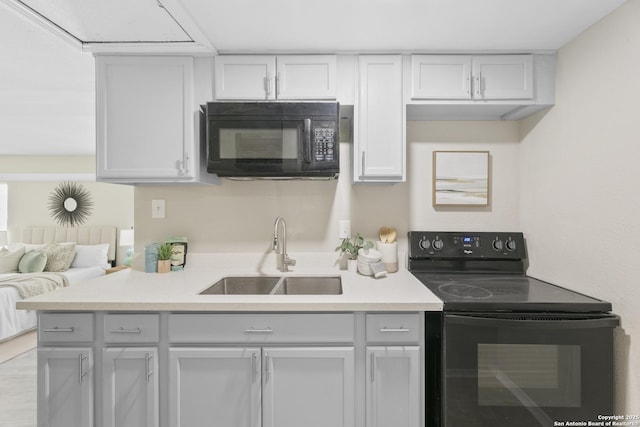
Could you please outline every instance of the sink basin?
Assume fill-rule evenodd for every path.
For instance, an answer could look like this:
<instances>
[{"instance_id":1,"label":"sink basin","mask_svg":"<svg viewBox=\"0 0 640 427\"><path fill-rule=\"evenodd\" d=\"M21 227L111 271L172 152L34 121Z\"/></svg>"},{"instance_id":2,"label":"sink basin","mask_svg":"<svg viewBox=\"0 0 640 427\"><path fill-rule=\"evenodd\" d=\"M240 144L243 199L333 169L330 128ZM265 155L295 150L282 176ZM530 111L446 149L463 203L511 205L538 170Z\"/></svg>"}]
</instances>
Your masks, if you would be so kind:
<instances>
[{"instance_id":1,"label":"sink basin","mask_svg":"<svg viewBox=\"0 0 640 427\"><path fill-rule=\"evenodd\" d=\"M275 290L274 294L299 295L340 295L342 292L341 277L284 277L279 287Z\"/></svg>"},{"instance_id":2,"label":"sink basin","mask_svg":"<svg viewBox=\"0 0 640 427\"><path fill-rule=\"evenodd\" d=\"M269 294L281 278L280 277L260 276L241 276L237 277L233 276L231 277L224 277L200 293L202 295L208 294L219 295L254 295Z\"/></svg>"},{"instance_id":3,"label":"sink basin","mask_svg":"<svg viewBox=\"0 0 640 427\"><path fill-rule=\"evenodd\" d=\"M332 276L281 277L267 276L229 276L221 279L200 293L200 295L341 295L342 291L341 278Z\"/></svg>"}]
</instances>

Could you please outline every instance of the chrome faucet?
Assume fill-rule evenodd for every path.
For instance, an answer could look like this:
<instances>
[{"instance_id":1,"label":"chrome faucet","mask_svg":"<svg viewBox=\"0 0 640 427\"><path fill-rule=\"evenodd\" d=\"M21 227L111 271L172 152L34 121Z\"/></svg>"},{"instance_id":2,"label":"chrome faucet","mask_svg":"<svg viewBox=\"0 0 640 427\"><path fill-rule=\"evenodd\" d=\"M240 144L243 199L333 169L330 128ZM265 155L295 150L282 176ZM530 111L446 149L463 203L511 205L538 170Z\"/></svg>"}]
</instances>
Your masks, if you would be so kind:
<instances>
[{"instance_id":1,"label":"chrome faucet","mask_svg":"<svg viewBox=\"0 0 640 427\"><path fill-rule=\"evenodd\" d=\"M278 264L277 266L280 271L285 272L290 271L287 266L293 266L297 263L294 259L290 259L286 251L286 224L284 218L278 216L275 221L274 228L273 242L272 249L275 251L280 251L278 254ZM281 238L281 245L278 235L279 228L280 224L282 229Z\"/></svg>"}]
</instances>

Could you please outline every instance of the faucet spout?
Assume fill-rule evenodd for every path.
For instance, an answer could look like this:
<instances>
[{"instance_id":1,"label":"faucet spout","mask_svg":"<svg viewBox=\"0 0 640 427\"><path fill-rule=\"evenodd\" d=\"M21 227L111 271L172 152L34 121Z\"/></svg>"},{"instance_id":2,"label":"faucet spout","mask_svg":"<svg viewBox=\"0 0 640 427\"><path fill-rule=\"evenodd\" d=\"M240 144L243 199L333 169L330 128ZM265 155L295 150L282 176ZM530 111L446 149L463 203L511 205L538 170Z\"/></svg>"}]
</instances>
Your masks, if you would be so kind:
<instances>
[{"instance_id":1,"label":"faucet spout","mask_svg":"<svg viewBox=\"0 0 640 427\"><path fill-rule=\"evenodd\" d=\"M283 217L278 216L275 221L274 226L274 232L272 245L272 249L278 253L278 269L283 272L289 272L288 266L294 266L297 262L289 257L286 251L286 223ZM281 228L282 231L280 237L278 232Z\"/></svg>"}]
</instances>

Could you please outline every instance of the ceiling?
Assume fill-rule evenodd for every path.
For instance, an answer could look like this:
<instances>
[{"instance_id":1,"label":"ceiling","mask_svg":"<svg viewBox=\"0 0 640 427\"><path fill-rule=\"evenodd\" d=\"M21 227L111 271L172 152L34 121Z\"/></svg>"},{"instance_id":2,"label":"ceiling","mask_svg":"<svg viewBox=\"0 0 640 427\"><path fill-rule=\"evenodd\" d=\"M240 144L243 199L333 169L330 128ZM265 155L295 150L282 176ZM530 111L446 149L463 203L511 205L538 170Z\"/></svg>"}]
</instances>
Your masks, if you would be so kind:
<instances>
[{"instance_id":1,"label":"ceiling","mask_svg":"<svg viewBox=\"0 0 640 427\"><path fill-rule=\"evenodd\" d=\"M66 0L0 0L0 58L11 58L0 69L0 155L92 155L95 151L94 67L92 56L85 51L116 51L125 45L130 52L169 51L224 53L282 52L301 53L516 51L546 51L558 49L623 3L624 0L326 0L320 2L306 2L299 0Z\"/></svg>"}]
</instances>

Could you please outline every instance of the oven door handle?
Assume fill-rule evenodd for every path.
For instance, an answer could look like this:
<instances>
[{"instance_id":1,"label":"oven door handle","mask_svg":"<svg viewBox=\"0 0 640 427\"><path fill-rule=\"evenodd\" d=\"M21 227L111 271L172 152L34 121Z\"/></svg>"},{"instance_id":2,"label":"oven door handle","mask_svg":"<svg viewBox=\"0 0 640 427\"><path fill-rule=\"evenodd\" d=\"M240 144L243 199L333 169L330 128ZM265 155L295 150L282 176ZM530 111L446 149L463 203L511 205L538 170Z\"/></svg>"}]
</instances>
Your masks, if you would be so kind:
<instances>
[{"instance_id":1,"label":"oven door handle","mask_svg":"<svg viewBox=\"0 0 640 427\"><path fill-rule=\"evenodd\" d=\"M445 317L445 323L467 326L498 327L504 327L530 329L578 329L601 328L613 328L619 326L620 322L620 318L615 315L603 315L600 317L588 316L581 320L578 315L567 318L552 315L536 317L528 317L524 314L522 319L516 319L497 316L491 316L486 317L459 315L447 314Z\"/></svg>"}]
</instances>

